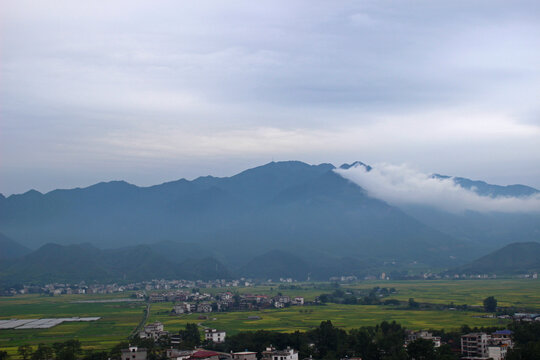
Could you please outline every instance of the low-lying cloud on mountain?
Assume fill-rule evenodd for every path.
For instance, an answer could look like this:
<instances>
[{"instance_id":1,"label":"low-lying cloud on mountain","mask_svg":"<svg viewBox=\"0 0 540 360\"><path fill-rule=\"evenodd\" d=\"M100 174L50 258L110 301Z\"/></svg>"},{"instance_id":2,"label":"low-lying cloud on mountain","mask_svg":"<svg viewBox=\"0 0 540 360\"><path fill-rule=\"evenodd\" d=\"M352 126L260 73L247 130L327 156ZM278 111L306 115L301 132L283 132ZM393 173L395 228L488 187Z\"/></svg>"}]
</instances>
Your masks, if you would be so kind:
<instances>
[{"instance_id":1,"label":"low-lying cloud on mountain","mask_svg":"<svg viewBox=\"0 0 540 360\"><path fill-rule=\"evenodd\" d=\"M449 212L458 213L468 210L483 212L540 212L540 192L526 196L489 196L477 194L474 187L468 189L460 186L453 177L435 176L418 171L407 165L395 165L383 163L370 167L358 164L347 169L343 168L334 170L340 175L364 188L370 196L378 198L395 205L419 205L435 207Z\"/></svg>"}]
</instances>

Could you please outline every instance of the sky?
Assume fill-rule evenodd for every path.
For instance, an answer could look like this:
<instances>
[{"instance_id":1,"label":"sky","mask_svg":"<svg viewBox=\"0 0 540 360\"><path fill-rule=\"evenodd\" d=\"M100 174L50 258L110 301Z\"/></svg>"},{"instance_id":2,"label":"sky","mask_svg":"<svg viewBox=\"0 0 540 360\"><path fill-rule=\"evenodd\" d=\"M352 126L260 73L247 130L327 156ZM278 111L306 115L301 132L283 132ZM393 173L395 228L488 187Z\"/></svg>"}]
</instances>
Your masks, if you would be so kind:
<instances>
[{"instance_id":1,"label":"sky","mask_svg":"<svg viewBox=\"0 0 540 360\"><path fill-rule=\"evenodd\" d=\"M4 0L0 14L0 192L7 195L34 189L41 191L90 185L99 181L122 180L144 186L181 178L193 178L205 175L227 176L275 160L299 160L311 163L340 163L359 161L409 167L426 174L437 173L479 179L498 184L526 184L540 189L540 1L155 1L46 1Z\"/></svg>"}]
</instances>

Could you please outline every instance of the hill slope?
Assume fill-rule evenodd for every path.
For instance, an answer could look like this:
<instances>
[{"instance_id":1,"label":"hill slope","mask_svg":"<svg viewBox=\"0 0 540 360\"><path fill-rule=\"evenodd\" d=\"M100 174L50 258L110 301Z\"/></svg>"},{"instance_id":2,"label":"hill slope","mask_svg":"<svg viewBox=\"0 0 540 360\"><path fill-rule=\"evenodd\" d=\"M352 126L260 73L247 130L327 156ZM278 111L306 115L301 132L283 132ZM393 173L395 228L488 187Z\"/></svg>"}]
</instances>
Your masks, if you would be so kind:
<instances>
[{"instance_id":1,"label":"hill slope","mask_svg":"<svg viewBox=\"0 0 540 360\"><path fill-rule=\"evenodd\" d=\"M414 261L442 266L454 264L450 257L462 258L470 253L466 247L449 236L432 229L398 209L367 195L364 190L333 172L334 166L330 164L310 165L296 161L271 163L247 170L229 178L203 177L190 181L184 179L155 186L143 188L119 181L97 184L84 189L56 190L43 195L35 191L0 199L0 229L22 243L37 247L47 241L63 244L88 242L103 247L115 247L167 241L177 243L192 243L212 251L229 266L240 267L264 251L279 250L298 253L304 261L309 259L303 255L307 249L328 255L328 260L345 256L364 260L409 262Z\"/></svg>"},{"instance_id":2,"label":"hill slope","mask_svg":"<svg viewBox=\"0 0 540 360\"><path fill-rule=\"evenodd\" d=\"M4 234L0 233L0 260L13 259L18 258L30 252L30 249L27 248L4 235Z\"/></svg>"},{"instance_id":3,"label":"hill slope","mask_svg":"<svg viewBox=\"0 0 540 360\"><path fill-rule=\"evenodd\" d=\"M470 274L487 274L491 273L498 274L509 274L526 273L536 271L540 271L540 243L534 242L525 242L521 243L513 243L480 258L466 265L460 267L455 271Z\"/></svg>"},{"instance_id":4,"label":"hill slope","mask_svg":"<svg viewBox=\"0 0 540 360\"><path fill-rule=\"evenodd\" d=\"M101 282L120 281L136 281L156 279L206 279L229 278L229 272L223 265L214 259L208 258L203 263L189 259L179 263L173 263L153 251L149 246L143 245L107 250L101 250L89 244L58 245L50 243L45 245L21 258L16 261L0 262L0 285L10 285L22 283L33 283L40 284L52 282L65 282L74 283L82 281L90 282L95 281ZM197 263L212 264L208 267L196 266Z\"/></svg>"}]
</instances>

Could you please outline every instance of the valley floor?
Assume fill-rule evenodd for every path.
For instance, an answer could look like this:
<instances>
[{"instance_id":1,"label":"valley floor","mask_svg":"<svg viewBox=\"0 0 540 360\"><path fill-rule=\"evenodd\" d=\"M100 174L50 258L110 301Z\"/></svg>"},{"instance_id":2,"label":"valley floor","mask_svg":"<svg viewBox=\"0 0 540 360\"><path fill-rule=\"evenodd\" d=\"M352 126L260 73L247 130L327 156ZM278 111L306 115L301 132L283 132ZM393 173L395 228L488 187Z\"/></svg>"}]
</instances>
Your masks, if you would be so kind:
<instances>
[{"instance_id":1,"label":"valley floor","mask_svg":"<svg viewBox=\"0 0 540 360\"><path fill-rule=\"evenodd\" d=\"M168 302L152 304L147 322L160 321L165 325L165 330L175 334L189 322L226 331L230 334L261 329L290 332L307 330L319 325L321 321L330 320L337 326L348 329L377 324L384 320L395 321L410 329L455 329L465 324L471 326L505 326L509 320L476 317L485 314L481 307L483 298L494 296L502 307L513 306L517 308L540 312L540 280L499 279L494 280L446 281L391 281L361 282L342 286L342 288L371 289L377 286L397 289L397 293L385 298L407 301L410 297L423 304L448 304L476 306L472 311L465 311L431 308L419 310L413 310L387 305L349 305L328 303L324 305L296 306L283 309L271 309L259 311L240 311L203 314L208 318L200 318L201 314L171 316L172 303ZM84 348L107 349L126 339L139 324L145 315L146 303L121 302L128 295L120 293L109 295L65 295L54 297L34 295L25 295L0 298L0 319L10 319L99 316L99 321L84 323L65 323L49 329L14 330L0 330L0 349L7 350L13 358L17 358L16 350L19 345L26 344L50 343L75 338L81 341ZM241 293L264 294L275 295L279 292L293 296L303 296L308 302L322 293L329 293L329 284L316 283L310 284L294 284L297 288L292 289L277 285L232 289ZM116 299L120 302L76 302L82 300ZM215 293L227 290L215 288L200 290ZM260 320L250 320L247 316L260 316Z\"/></svg>"}]
</instances>

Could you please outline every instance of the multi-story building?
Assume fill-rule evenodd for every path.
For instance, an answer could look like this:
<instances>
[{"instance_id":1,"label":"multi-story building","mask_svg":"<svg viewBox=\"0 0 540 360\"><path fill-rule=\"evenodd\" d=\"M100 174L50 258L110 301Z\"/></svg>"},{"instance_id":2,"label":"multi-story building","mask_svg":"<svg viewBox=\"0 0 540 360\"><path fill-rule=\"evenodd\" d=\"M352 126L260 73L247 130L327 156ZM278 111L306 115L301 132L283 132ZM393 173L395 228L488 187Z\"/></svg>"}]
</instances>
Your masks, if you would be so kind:
<instances>
[{"instance_id":1,"label":"multi-story building","mask_svg":"<svg viewBox=\"0 0 540 360\"><path fill-rule=\"evenodd\" d=\"M491 336L485 333L472 333L461 336L461 350L462 358L470 360L484 359L488 359L488 347Z\"/></svg>"},{"instance_id":2,"label":"multi-story building","mask_svg":"<svg viewBox=\"0 0 540 360\"><path fill-rule=\"evenodd\" d=\"M507 350L512 347L511 331L506 330L502 330L489 335L485 333L473 333L461 336L461 349L462 359L473 360L485 360L489 359L494 360L503 360L506 358Z\"/></svg>"},{"instance_id":3,"label":"multi-story building","mask_svg":"<svg viewBox=\"0 0 540 360\"><path fill-rule=\"evenodd\" d=\"M205 329L205 340L214 342L215 343L220 343L224 342L226 337L226 333L225 331L221 331L214 329Z\"/></svg>"}]
</instances>

